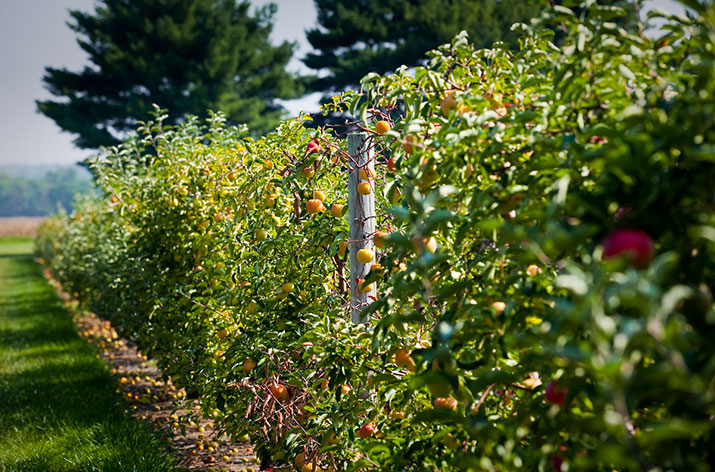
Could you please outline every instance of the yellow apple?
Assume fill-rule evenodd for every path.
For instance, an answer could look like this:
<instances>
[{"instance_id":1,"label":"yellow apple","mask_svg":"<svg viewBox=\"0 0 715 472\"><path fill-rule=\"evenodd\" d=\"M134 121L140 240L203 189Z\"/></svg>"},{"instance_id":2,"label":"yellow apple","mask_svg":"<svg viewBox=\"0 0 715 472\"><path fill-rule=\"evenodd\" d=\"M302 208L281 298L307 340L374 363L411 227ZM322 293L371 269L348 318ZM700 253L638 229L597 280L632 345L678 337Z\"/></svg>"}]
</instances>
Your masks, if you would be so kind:
<instances>
[{"instance_id":1,"label":"yellow apple","mask_svg":"<svg viewBox=\"0 0 715 472\"><path fill-rule=\"evenodd\" d=\"M363 248L365 249L360 249L357 253L357 259L360 263L365 264L369 263L370 262L374 259L374 253L372 250Z\"/></svg>"},{"instance_id":2,"label":"yellow apple","mask_svg":"<svg viewBox=\"0 0 715 472\"><path fill-rule=\"evenodd\" d=\"M342 217L342 213L344 206L345 205L339 204L332 204L330 209L331 215L337 218L338 218Z\"/></svg>"},{"instance_id":3,"label":"yellow apple","mask_svg":"<svg viewBox=\"0 0 715 472\"><path fill-rule=\"evenodd\" d=\"M368 182L361 182L358 186L358 193L362 195L369 195L372 191L372 185Z\"/></svg>"},{"instance_id":4,"label":"yellow apple","mask_svg":"<svg viewBox=\"0 0 715 472\"><path fill-rule=\"evenodd\" d=\"M391 128L390 124L387 121L381 120L376 123L376 128L375 126L376 131L379 135L383 135L387 133Z\"/></svg>"}]
</instances>

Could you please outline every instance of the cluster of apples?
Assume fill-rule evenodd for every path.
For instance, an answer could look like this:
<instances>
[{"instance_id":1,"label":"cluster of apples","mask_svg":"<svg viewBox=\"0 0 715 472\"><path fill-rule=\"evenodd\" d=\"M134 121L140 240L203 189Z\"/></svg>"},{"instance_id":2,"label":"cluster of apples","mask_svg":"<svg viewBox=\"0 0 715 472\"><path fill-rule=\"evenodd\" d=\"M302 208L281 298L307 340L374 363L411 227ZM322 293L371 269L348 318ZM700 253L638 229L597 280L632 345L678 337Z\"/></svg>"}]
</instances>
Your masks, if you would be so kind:
<instances>
[{"instance_id":1,"label":"cluster of apples","mask_svg":"<svg viewBox=\"0 0 715 472\"><path fill-rule=\"evenodd\" d=\"M604 260L625 257L634 268L646 268L654 256L654 245L649 235L642 231L630 229L617 229L610 233L602 242ZM569 390L564 384L564 380L553 380L546 385L544 392L544 401L554 406L565 407ZM368 166L359 170L358 192L362 195L369 195L374 189L375 174ZM326 211L326 193L316 189L306 205L307 212L312 215ZM416 365L409 350L400 348L395 354L394 362L399 367L414 373ZM361 248L356 255L359 264L371 264L371 270L381 269L381 265L377 262L375 250L371 248ZM456 411L459 405L458 399L447 396L434 396L433 408L452 411ZM280 383L271 383L268 387L270 394L278 401L286 401L289 397L288 388ZM362 439L367 439L377 434L377 427L374 421L367 421L358 428L357 436ZM303 471L321 471L319 464L307 460L302 453L296 459L295 464ZM432 236L418 244L420 251L434 253L437 249L437 242ZM457 107L454 93L448 95L441 105L443 113L447 114ZM383 136L393 129L388 121L380 120L375 125L376 134ZM411 134L403 137L402 148L408 154L414 150L416 140ZM335 203L330 206L330 215L341 219L346 205ZM374 235L374 243L377 248L384 248L387 234L377 231ZM532 389L542 385L537 372L523 383ZM306 155L321 152L321 147L317 141L311 140L306 147ZM504 301L495 301L490 306L498 316L508 307ZM543 272L539 266L532 264L527 267L525 272L531 277L536 277ZM247 376L256 366L255 361L248 359L242 368ZM361 292L368 293L372 291L373 285L360 280L358 287ZM342 242L337 253L343 258L349 245L347 242ZM388 170L393 172L397 169L393 157L387 163ZM350 386L343 386L343 394L350 390ZM501 97L495 97L496 105L500 105ZM463 107L457 112L462 113L469 111Z\"/></svg>"}]
</instances>

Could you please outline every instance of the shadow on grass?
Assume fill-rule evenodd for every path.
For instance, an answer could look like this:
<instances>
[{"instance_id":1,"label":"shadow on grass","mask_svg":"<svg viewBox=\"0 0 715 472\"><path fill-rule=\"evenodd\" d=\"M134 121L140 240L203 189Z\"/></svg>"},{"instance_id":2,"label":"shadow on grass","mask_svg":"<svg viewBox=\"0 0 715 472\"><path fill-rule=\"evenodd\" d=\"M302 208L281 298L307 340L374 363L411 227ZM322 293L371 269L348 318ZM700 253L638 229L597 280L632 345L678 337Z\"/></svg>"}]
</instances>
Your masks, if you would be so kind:
<instances>
[{"instance_id":1,"label":"shadow on grass","mask_svg":"<svg viewBox=\"0 0 715 472\"><path fill-rule=\"evenodd\" d=\"M40 269L29 254L8 256L0 241L0 282L0 471L142 471L177 471L176 461L167 451L161 440L144 425L126 413L124 404L104 363L98 359L95 348L79 337L69 315L56 294L42 276Z\"/></svg>"}]
</instances>

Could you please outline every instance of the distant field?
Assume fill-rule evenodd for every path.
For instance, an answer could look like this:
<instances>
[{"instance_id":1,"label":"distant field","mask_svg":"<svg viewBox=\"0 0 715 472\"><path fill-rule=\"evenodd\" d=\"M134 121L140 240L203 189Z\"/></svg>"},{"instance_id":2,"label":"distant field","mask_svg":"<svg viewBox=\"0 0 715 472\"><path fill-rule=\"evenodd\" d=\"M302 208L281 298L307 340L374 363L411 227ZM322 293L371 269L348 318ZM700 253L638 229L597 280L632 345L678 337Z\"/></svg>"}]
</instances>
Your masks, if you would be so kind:
<instances>
[{"instance_id":1,"label":"distant field","mask_svg":"<svg viewBox=\"0 0 715 472\"><path fill-rule=\"evenodd\" d=\"M29 236L34 237L40 224L46 217L0 217L0 237L15 236Z\"/></svg>"}]
</instances>

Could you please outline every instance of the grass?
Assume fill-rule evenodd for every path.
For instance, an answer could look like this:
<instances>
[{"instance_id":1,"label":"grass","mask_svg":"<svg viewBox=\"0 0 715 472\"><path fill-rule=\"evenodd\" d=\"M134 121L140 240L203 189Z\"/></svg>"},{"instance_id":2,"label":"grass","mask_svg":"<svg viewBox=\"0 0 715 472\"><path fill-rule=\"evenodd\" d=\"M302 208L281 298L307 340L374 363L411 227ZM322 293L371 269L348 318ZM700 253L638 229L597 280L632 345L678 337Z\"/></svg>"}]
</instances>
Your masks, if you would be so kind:
<instances>
[{"instance_id":1,"label":"grass","mask_svg":"<svg viewBox=\"0 0 715 472\"><path fill-rule=\"evenodd\" d=\"M97 350L78 335L71 319L54 290L43 277L31 254L32 240L28 238L0 238L0 472L49 471L153 472L177 470L176 461L157 437L143 424L125 412L126 406L121 398L105 363L97 358Z\"/></svg>"}]
</instances>

